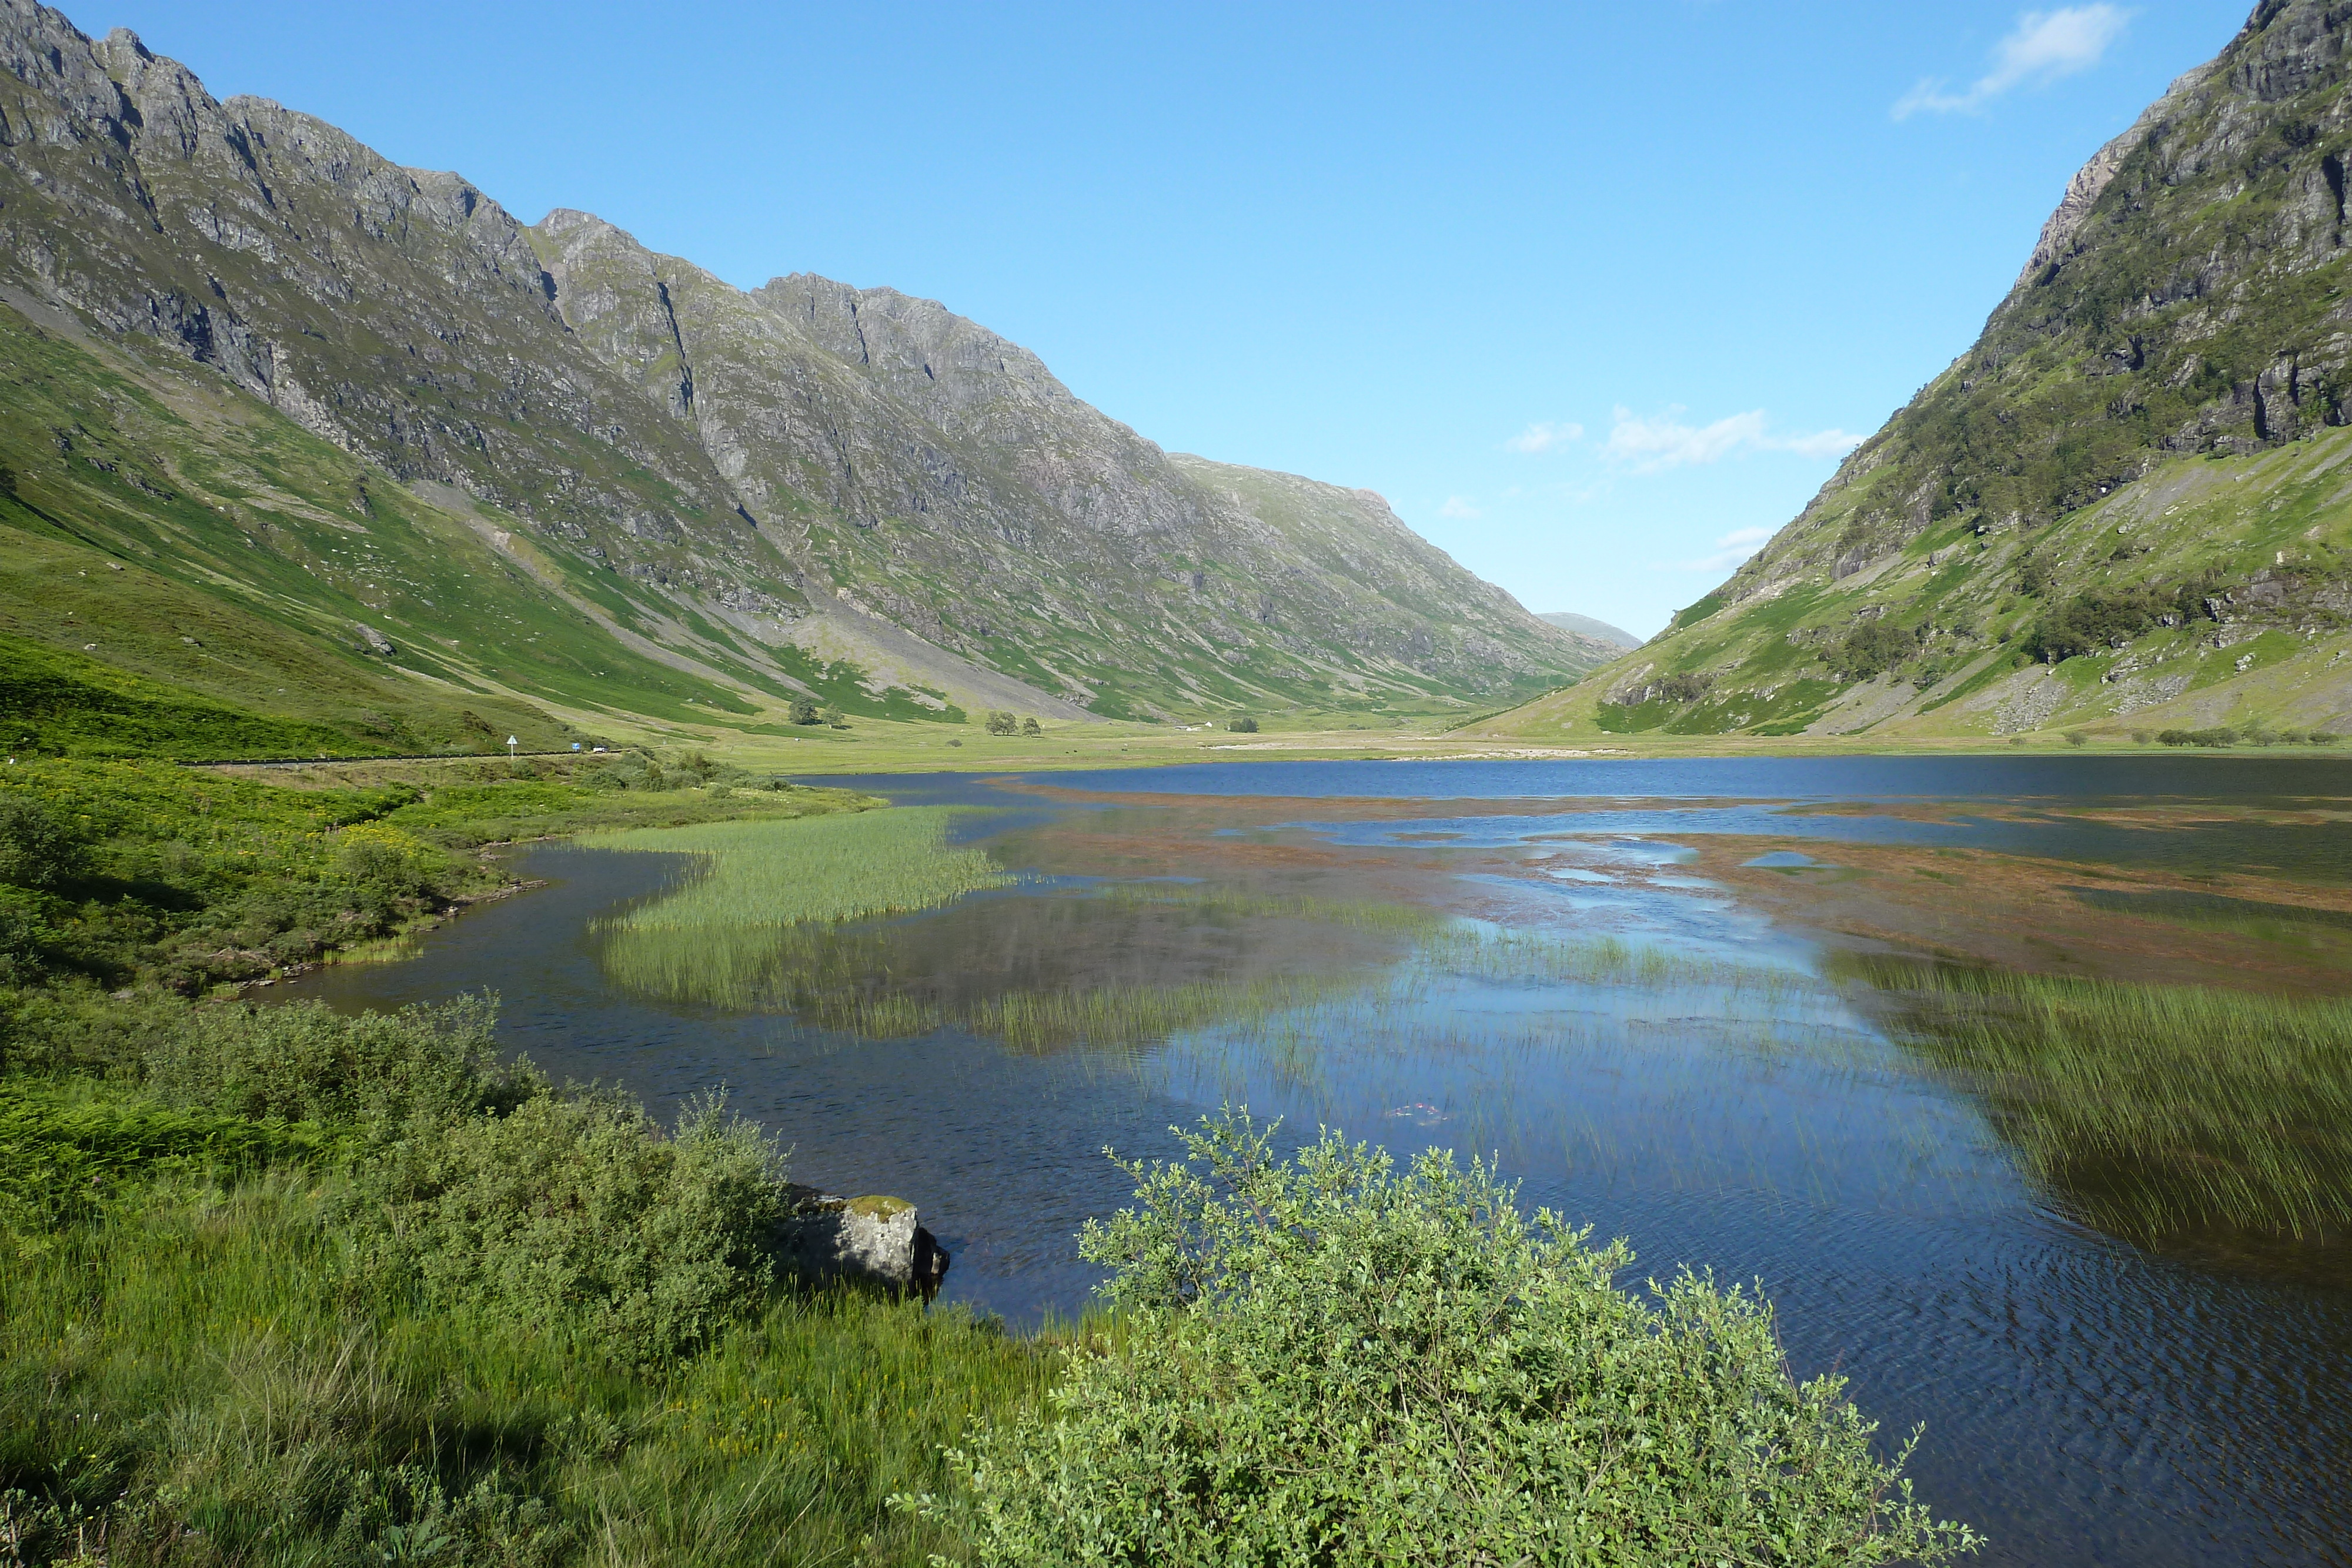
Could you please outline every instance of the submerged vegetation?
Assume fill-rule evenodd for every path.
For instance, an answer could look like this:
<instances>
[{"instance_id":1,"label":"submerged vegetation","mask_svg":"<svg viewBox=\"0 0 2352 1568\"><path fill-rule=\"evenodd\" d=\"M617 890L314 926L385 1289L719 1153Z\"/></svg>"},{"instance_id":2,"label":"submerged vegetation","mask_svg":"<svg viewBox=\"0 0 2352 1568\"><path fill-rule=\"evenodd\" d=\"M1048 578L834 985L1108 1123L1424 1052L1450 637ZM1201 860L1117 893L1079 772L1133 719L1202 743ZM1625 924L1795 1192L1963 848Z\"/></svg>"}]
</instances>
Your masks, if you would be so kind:
<instances>
[{"instance_id":1,"label":"submerged vegetation","mask_svg":"<svg viewBox=\"0 0 2352 1568\"><path fill-rule=\"evenodd\" d=\"M1893 1009L1895 1030L1907 1048L1983 1101L1998 1131L2064 1207L2101 1229L2149 1243L2341 1238L2352 1230L2352 999L2288 998L2216 989L1876 964L1856 966L1874 1006Z\"/></svg>"}]
</instances>

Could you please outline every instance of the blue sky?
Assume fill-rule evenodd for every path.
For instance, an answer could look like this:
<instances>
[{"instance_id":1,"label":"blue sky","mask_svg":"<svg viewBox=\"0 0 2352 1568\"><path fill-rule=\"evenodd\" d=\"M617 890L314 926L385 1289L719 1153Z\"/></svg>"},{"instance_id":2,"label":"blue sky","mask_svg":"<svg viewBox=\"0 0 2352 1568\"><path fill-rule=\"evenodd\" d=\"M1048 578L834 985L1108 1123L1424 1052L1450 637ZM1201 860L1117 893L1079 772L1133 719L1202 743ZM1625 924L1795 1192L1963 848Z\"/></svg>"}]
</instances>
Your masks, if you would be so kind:
<instances>
[{"instance_id":1,"label":"blue sky","mask_svg":"<svg viewBox=\"0 0 2352 1568\"><path fill-rule=\"evenodd\" d=\"M1929 0L1798 5L1721 0L1577 5L985 5L316 4L316 0L73 0L68 14L89 33L128 25L225 95L252 91L331 120L404 164L457 170L529 221L559 205L588 209L744 287L801 269L935 298L1036 350L1077 394L1167 447L1379 490L1415 528L1538 610L1578 610L1649 633L1799 510L1850 445L1966 348L2011 282L2073 169L2243 23L2249 0L2019 6Z\"/></svg>"}]
</instances>

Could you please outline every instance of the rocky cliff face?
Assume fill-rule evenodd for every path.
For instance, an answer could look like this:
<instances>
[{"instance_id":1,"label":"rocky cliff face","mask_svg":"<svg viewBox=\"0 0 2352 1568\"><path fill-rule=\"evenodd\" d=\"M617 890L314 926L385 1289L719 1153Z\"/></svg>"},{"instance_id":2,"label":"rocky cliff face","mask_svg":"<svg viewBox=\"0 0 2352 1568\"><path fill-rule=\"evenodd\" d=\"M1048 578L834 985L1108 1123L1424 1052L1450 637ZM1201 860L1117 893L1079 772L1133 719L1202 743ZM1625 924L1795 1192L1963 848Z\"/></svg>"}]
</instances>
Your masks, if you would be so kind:
<instances>
[{"instance_id":1,"label":"rocky cliff face","mask_svg":"<svg viewBox=\"0 0 2352 1568\"><path fill-rule=\"evenodd\" d=\"M184 356L390 477L453 490L642 629L693 628L707 665L771 685L802 685L810 658L845 656L885 679L989 703L1138 717L1203 708L1445 704L1557 684L1600 662L1601 647L1545 625L1406 531L1376 497L1176 459L1071 395L1033 354L929 301L796 274L747 294L587 214L561 210L528 227L460 177L401 169L325 123L259 99L213 99L191 74L121 31L94 43L47 7L0 0L0 284L135 354Z\"/></svg>"},{"instance_id":2,"label":"rocky cliff face","mask_svg":"<svg viewBox=\"0 0 2352 1568\"><path fill-rule=\"evenodd\" d=\"M2188 74L2075 175L1978 342L1850 456L1806 509L1748 562L1572 706L1606 728L1851 730L1933 722L2001 730L2114 715L2113 692L1954 707L1958 695L2042 683L2021 666L2140 657L2157 641L2235 636L2213 617L2255 601L2253 574L2299 565L2319 603L2347 541L2343 507L2304 459L2341 450L2334 433L2352 417L2352 296L2347 296L2346 162L2352 151L2345 49L2352 6L2315 0L2264 0L2217 58ZM2330 639L2337 627L2324 610L2281 620L2277 631ZM2176 698L2215 685L2182 678ZM2061 674L2080 685L2088 664Z\"/></svg>"}]
</instances>

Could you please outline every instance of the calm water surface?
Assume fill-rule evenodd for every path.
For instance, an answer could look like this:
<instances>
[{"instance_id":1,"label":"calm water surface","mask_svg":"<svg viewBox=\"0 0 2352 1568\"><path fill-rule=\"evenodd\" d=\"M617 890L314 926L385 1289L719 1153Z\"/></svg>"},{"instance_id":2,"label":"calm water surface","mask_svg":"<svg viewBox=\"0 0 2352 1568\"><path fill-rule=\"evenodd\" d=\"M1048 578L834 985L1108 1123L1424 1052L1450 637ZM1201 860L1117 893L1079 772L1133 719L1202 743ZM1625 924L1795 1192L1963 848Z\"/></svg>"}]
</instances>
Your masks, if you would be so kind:
<instances>
[{"instance_id":1,"label":"calm water surface","mask_svg":"<svg viewBox=\"0 0 2352 1568\"><path fill-rule=\"evenodd\" d=\"M591 920L675 882L681 862L550 845L518 854L517 870L551 884L447 925L405 963L327 971L293 989L352 1008L498 991L508 1040L559 1075L625 1083L659 1109L719 1084L792 1146L798 1178L914 1199L955 1256L946 1294L1022 1322L1079 1308L1093 1280L1072 1233L1128 1195L1102 1152L1169 1153L1168 1127L1232 1100L1305 1132L1323 1121L1408 1155L1433 1143L1494 1157L1535 1204L1634 1242L1640 1276L1691 1266L1763 1285L1801 1376L1836 1369L1891 1437L1926 1424L1912 1471L1924 1499L1991 1536L1990 1563L2352 1563L2352 1293L2332 1252L2289 1270L2190 1265L2097 1233L2024 1177L1976 1100L1883 1036L1852 988L1826 984L1833 943L1693 866L1706 846L1772 839L1766 864L1832 864L1843 845L2027 857L2091 880L2134 870L2292 883L2305 904L2352 883L2352 770L2336 760L2233 758L1241 764L987 780L964 775L839 780L898 800L988 807L961 821L1024 884L945 911L842 934L845 952L905 994L952 1008L1003 996L1124 998L1123 1027L994 1039L958 1028L884 1039L777 1012L630 996L605 976ZM1582 978L1515 956L1597 936L1676 962ZM1182 998L1189 1011L1135 1012L1135 998Z\"/></svg>"}]
</instances>

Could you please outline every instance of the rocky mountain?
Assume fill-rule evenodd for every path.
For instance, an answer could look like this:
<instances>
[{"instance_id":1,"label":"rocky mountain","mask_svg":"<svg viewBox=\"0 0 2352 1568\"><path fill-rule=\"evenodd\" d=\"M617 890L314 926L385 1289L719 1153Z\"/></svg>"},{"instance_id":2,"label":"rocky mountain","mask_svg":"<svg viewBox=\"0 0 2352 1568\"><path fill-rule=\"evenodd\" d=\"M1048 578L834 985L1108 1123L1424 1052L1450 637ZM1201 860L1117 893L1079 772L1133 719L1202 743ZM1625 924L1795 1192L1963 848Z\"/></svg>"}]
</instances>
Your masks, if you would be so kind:
<instances>
[{"instance_id":1,"label":"rocky mountain","mask_svg":"<svg viewBox=\"0 0 2352 1568\"><path fill-rule=\"evenodd\" d=\"M1643 640L1610 623L1581 614L1562 612L1539 613L1538 618L1562 630L1599 640L1621 649L1629 649L1640 646Z\"/></svg>"},{"instance_id":2,"label":"rocky mountain","mask_svg":"<svg viewBox=\"0 0 2352 1568\"><path fill-rule=\"evenodd\" d=\"M757 723L798 695L908 716L1000 706L1047 716L1150 718L1234 708L1441 710L1552 686L1601 662L1605 647L1544 623L1408 531L1376 495L1171 455L1073 396L1034 355L933 302L794 274L747 293L580 212L526 225L458 175L402 169L325 122L258 99L214 99L192 74L121 30L93 42L50 8L0 0L0 329L13 398L0 415L1 524L40 546L0 575L0 631L160 680L195 678L123 625L79 644L43 597L83 549L115 555L172 587L173 615L237 617L247 642L298 638L291 664L326 660L404 713L469 695L583 715L691 708ZM204 692L261 702L278 683L216 675Z\"/></svg>"},{"instance_id":3,"label":"rocky mountain","mask_svg":"<svg viewBox=\"0 0 2352 1568\"><path fill-rule=\"evenodd\" d=\"M1978 341L1846 460L1803 512L1720 587L1678 614L1668 632L1579 686L1495 722L1495 733L1557 735L1566 730L1906 736L2259 726L2352 727L2352 492L2343 477L2352 436L2352 274L2347 273L2346 171L2352 147L2346 46L2352 8L2323 0L2263 0L2216 58L2188 74L2076 173Z\"/></svg>"}]
</instances>

